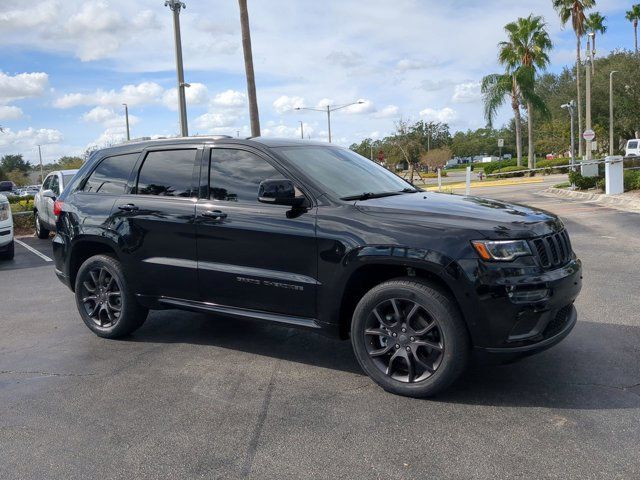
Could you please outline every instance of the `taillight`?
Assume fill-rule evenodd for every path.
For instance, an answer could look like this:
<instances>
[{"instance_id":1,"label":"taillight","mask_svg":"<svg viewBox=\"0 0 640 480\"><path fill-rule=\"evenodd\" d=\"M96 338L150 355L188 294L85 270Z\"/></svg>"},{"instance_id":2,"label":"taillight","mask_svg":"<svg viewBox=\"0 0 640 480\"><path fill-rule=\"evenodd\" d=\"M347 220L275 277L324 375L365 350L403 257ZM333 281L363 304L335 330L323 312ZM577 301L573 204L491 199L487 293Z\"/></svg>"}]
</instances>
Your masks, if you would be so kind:
<instances>
[{"instance_id":1,"label":"taillight","mask_svg":"<svg viewBox=\"0 0 640 480\"><path fill-rule=\"evenodd\" d=\"M64 202L57 200L54 203L53 208L53 212L56 217L59 216L62 211L63 204Z\"/></svg>"}]
</instances>

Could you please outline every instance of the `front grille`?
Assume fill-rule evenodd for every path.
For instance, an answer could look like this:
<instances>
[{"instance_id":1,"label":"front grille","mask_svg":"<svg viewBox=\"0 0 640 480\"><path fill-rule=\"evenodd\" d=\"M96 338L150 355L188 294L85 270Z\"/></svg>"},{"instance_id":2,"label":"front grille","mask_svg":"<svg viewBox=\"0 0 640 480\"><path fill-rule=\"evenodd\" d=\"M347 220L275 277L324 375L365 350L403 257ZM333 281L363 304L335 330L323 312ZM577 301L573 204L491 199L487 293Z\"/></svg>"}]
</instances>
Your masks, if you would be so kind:
<instances>
[{"instance_id":1,"label":"front grille","mask_svg":"<svg viewBox=\"0 0 640 480\"><path fill-rule=\"evenodd\" d=\"M561 331L566 325L570 318L569 314L570 314L572 308L571 304L560 309L555 316L547 325L542 335L546 338L552 337Z\"/></svg>"},{"instance_id":2,"label":"front grille","mask_svg":"<svg viewBox=\"0 0 640 480\"><path fill-rule=\"evenodd\" d=\"M567 263L572 257L572 251L570 239L565 229L557 233L534 239L529 242L533 252L537 258L540 265L544 268L558 267Z\"/></svg>"}]
</instances>

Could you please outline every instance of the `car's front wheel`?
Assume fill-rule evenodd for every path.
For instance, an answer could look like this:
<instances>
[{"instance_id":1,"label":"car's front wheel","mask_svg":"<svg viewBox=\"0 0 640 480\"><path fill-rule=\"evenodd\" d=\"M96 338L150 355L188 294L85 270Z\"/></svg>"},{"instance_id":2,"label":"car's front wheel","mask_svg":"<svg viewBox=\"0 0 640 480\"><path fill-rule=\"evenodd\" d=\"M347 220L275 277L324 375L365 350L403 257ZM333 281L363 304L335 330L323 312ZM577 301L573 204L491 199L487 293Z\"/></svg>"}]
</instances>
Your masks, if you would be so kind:
<instances>
[{"instance_id":1,"label":"car's front wheel","mask_svg":"<svg viewBox=\"0 0 640 480\"><path fill-rule=\"evenodd\" d=\"M36 236L40 239L47 239L49 236L50 231L43 226L39 216L38 211L34 212L35 220L35 230Z\"/></svg>"},{"instance_id":2,"label":"car's front wheel","mask_svg":"<svg viewBox=\"0 0 640 480\"><path fill-rule=\"evenodd\" d=\"M75 284L75 294L78 310L85 324L95 333L99 336L107 338L118 338L128 335L140 327L146 319L148 310L139 305L130 289L124 276L120 262L116 259L107 255L96 255L86 260L82 265L77 274Z\"/></svg>"},{"instance_id":3,"label":"car's front wheel","mask_svg":"<svg viewBox=\"0 0 640 480\"><path fill-rule=\"evenodd\" d=\"M363 370L385 390L397 394L414 397L425 397L432 396L446 389L464 370L468 361L470 345L467 331L454 300L435 286L412 277L388 281L377 286L364 295L354 311L351 330L351 339L356 356Z\"/></svg>"}]
</instances>

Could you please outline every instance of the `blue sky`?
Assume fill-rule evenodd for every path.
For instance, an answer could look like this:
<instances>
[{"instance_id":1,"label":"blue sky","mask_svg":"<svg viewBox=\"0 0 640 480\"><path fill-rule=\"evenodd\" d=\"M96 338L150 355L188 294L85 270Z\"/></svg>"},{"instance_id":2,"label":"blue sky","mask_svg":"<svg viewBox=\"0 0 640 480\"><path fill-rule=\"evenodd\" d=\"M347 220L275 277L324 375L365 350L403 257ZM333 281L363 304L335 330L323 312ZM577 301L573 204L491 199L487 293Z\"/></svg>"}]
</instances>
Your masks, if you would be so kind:
<instances>
[{"instance_id":1,"label":"blue sky","mask_svg":"<svg viewBox=\"0 0 640 480\"><path fill-rule=\"evenodd\" d=\"M398 118L448 121L453 130L481 127L484 123L478 85L483 75L497 71L496 44L504 37L502 26L515 18L533 13L544 16L555 45L550 71L558 71L575 59L575 37L570 29L562 29L549 0L449 0L372 0L365 2L342 0L309 1L249 0L257 85L263 135L299 137L299 120L305 123L305 134L322 141L327 137L325 116L320 113L294 111L295 106L313 107L363 100L363 104L337 112L332 118L333 141L346 145L366 137L382 137L391 132ZM171 13L162 0L25 0L20 2L0 0L0 39L4 48L0 63L0 123L6 130L0 134L0 154L21 153L31 162L37 158L37 144L42 144L45 161L83 152L89 146L120 142L124 137L123 102L129 103L132 137L176 135L178 129ZM219 133L249 135L237 1L186 0L187 8L182 14L185 78L193 86L187 90L190 133ZM623 17L631 2L615 0L599 0L596 9L607 17L608 32L598 40L598 53L633 47L633 28ZM509 113L505 108L499 120L506 123Z\"/></svg>"}]
</instances>

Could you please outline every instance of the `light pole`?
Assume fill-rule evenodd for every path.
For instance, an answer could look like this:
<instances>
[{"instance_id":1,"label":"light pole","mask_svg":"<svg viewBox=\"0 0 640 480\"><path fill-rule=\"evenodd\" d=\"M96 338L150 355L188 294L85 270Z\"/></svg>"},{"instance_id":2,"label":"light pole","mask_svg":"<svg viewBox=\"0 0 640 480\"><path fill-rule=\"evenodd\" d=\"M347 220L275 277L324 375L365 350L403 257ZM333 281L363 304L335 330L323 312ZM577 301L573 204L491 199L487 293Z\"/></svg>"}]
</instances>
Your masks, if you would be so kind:
<instances>
[{"instance_id":1,"label":"light pole","mask_svg":"<svg viewBox=\"0 0 640 480\"><path fill-rule=\"evenodd\" d=\"M586 66L586 120L585 131L591 130L591 68L588 62ZM588 32L587 49L588 61L592 62L592 58L591 41L594 35L593 32ZM592 157L591 140L584 139L586 140L586 160L590 161Z\"/></svg>"},{"instance_id":2,"label":"light pole","mask_svg":"<svg viewBox=\"0 0 640 480\"><path fill-rule=\"evenodd\" d=\"M304 138L303 122L299 120L300 125L301 137L301 139L305 139Z\"/></svg>"},{"instance_id":3,"label":"light pole","mask_svg":"<svg viewBox=\"0 0 640 480\"><path fill-rule=\"evenodd\" d=\"M318 111L322 112L326 111L327 115L328 127L328 140L330 144L332 140L331 131L331 113L337 110L345 108L353 105L365 103L361 100L356 101L358 102L354 102L347 104L341 105L334 107L329 106L331 105L326 105L326 108L318 108L298 107L294 110L305 110Z\"/></svg>"},{"instance_id":4,"label":"light pole","mask_svg":"<svg viewBox=\"0 0 640 480\"><path fill-rule=\"evenodd\" d=\"M41 176L41 180L40 183L43 183L44 179L43 170L43 166L41 149L41 145L38 145L39 159Z\"/></svg>"},{"instance_id":5,"label":"light pole","mask_svg":"<svg viewBox=\"0 0 640 480\"><path fill-rule=\"evenodd\" d=\"M125 111L126 129L126 135L127 141L130 141L130 131L129 122L128 105L125 103L121 104L125 107Z\"/></svg>"},{"instance_id":6,"label":"light pole","mask_svg":"<svg viewBox=\"0 0 640 480\"><path fill-rule=\"evenodd\" d=\"M614 119L613 114L614 110L613 103L613 75L618 71L610 71L609 93L610 97L609 108L609 155L612 156L614 155Z\"/></svg>"},{"instance_id":7,"label":"light pole","mask_svg":"<svg viewBox=\"0 0 640 480\"><path fill-rule=\"evenodd\" d=\"M569 103L561 105L561 108L569 110L571 126L570 127L571 161L572 170L575 170L575 134L574 127L575 105L575 101L571 100Z\"/></svg>"},{"instance_id":8,"label":"light pole","mask_svg":"<svg viewBox=\"0 0 640 480\"><path fill-rule=\"evenodd\" d=\"M188 136L188 132L186 106L185 89L188 85L184 81L183 63L179 15L181 9L186 7L184 2L177 0L165 0L165 6L169 6L173 13L174 34L178 92L181 136L185 137Z\"/></svg>"}]
</instances>

